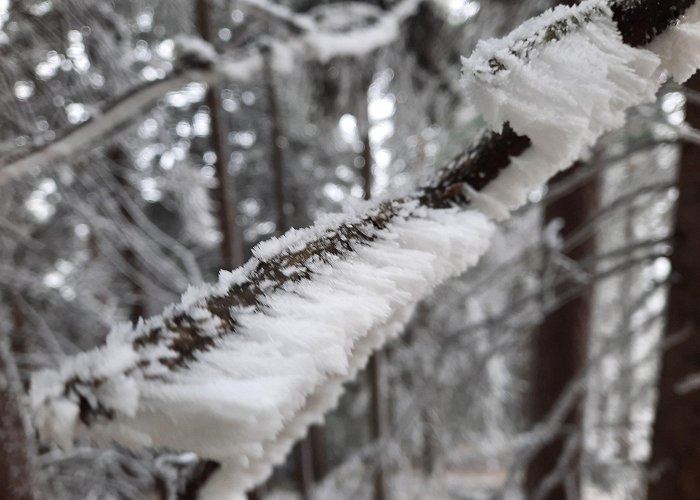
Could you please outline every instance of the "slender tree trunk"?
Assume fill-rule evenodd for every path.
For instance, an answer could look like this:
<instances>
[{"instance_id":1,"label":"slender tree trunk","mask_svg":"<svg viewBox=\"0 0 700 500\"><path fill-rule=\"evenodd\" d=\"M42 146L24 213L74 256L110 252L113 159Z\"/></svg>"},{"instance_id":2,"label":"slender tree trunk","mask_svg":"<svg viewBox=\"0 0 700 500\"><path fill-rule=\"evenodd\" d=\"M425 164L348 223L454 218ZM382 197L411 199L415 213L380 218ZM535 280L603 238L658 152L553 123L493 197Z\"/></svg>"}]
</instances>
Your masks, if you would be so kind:
<instances>
[{"instance_id":1,"label":"slender tree trunk","mask_svg":"<svg viewBox=\"0 0 700 500\"><path fill-rule=\"evenodd\" d=\"M228 171L228 153L226 145L226 139L227 131L223 124L220 114L221 104L219 86L210 84L205 98L210 115L210 136L211 146L216 156L215 168L217 180L216 195L218 203L218 216L222 233L221 252L224 266L231 268L237 267L243 263L243 249L242 242L238 235L236 220L237 215L234 182ZM209 0L196 0L196 26L201 37L208 42L213 42L214 36L209 8Z\"/></svg>"},{"instance_id":2,"label":"slender tree trunk","mask_svg":"<svg viewBox=\"0 0 700 500\"><path fill-rule=\"evenodd\" d=\"M369 421L370 437L375 443L382 440L384 436L383 387L383 360L382 351L377 351L369 358L367 372L370 395ZM359 107L357 119L358 127L363 144L361 173L363 186L363 196L365 200L369 200L372 194L373 178L372 170L373 160L369 135L369 121L368 112L367 91L370 82L363 82L363 90L364 98ZM387 495L382 453L378 452L375 462L375 468L373 478L374 500L385 500Z\"/></svg>"},{"instance_id":3,"label":"slender tree trunk","mask_svg":"<svg viewBox=\"0 0 700 500\"><path fill-rule=\"evenodd\" d=\"M592 289L587 289L583 293L563 304L557 309L546 314L544 320L532 334L531 352L529 417L531 424L536 424L545 418L570 384L583 372L586 363L592 305ZM545 500L573 500L581 497L579 468L582 452L582 397L566 416L563 422L562 431L535 454L527 465L525 480L526 498L532 498L564 457L565 447L569 439L577 433L578 443L574 443L575 449L567 467L568 472L566 480L549 489L541 498ZM585 224L595 213L599 206L599 180L597 176L578 189L544 206L543 223L544 227L556 219L563 219L562 237L566 240L567 236ZM566 257L577 261L595 253L595 238L591 237L566 253ZM551 187L574 176L584 165L577 163L571 168L555 176L550 182ZM553 4L574 5L578 0L554 0ZM568 283L564 283L560 286L565 289Z\"/></svg>"},{"instance_id":4,"label":"slender tree trunk","mask_svg":"<svg viewBox=\"0 0 700 500\"><path fill-rule=\"evenodd\" d=\"M665 337L671 345L662 355L656 415L653 431L652 449L650 462L651 472L648 488L648 500L693 500L700 496L700 448L697 438L700 434L700 389L685 391L679 386L686 378L700 373L700 224L700 148L697 144L683 143L678 180L679 194L675 217L675 233L673 237L672 276L666 313ZM695 103L689 103L686 110L688 123L695 128L700 127L700 106ZM688 88L700 91L700 75L696 74L688 83Z\"/></svg>"},{"instance_id":5,"label":"slender tree trunk","mask_svg":"<svg viewBox=\"0 0 700 500\"><path fill-rule=\"evenodd\" d=\"M592 292L590 288L548 313L539 327L532 334L531 371L531 384L529 400L529 415L532 424L536 424L545 418L571 383L581 375L585 366L591 317L591 300ZM579 465L582 449L581 437L582 425L580 399L564 419L561 431L538 451L527 466L525 485L528 498L536 498L536 494L546 478L553 474L563 456L567 444L571 445L569 439L575 439L573 454L569 455L565 481L559 483L548 490L541 498L545 500L565 500L580 497ZM565 223L561 233L564 240L573 232L582 227L595 213L598 207L598 178L593 178L576 190L544 206L544 226L559 218ZM595 242L592 236L564 253L567 258L577 262L595 252ZM556 176L549 184L555 185L575 175L583 165L579 164ZM566 279L552 291L555 297L565 291L573 283Z\"/></svg>"},{"instance_id":6,"label":"slender tree trunk","mask_svg":"<svg viewBox=\"0 0 700 500\"><path fill-rule=\"evenodd\" d=\"M431 477L435 471L436 455L436 442L435 421L431 408L425 407L421 410L421 423L423 434L423 447L421 455L421 464L425 477Z\"/></svg>"},{"instance_id":7,"label":"slender tree trunk","mask_svg":"<svg viewBox=\"0 0 700 500\"><path fill-rule=\"evenodd\" d=\"M132 297L129 310L129 319L134 325L141 318L146 318L147 312L144 297L143 289L140 282L140 265L137 257L127 240L124 245L120 250L121 256L130 268L132 268L132 276L127 276L130 285ZM113 169L112 173L117 183L125 192L125 196L129 197L133 197L133 189L131 189L126 175L131 162L128 156L122 147L118 145L113 145L107 152L107 156L113 164ZM120 211L128 223L132 225L135 224L133 218L124 204L120 202Z\"/></svg>"},{"instance_id":8,"label":"slender tree trunk","mask_svg":"<svg viewBox=\"0 0 700 500\"><path fill-rule=\"evenodd\" d=\"M276 228L278 234L282 234L290 228L286 210L287 200L285 186L284 137L275 80L273 46L264 46L264 61L265 83L268 105L267 113L270 126L270 166L272 171L273 193L275 199L276 213ZM296 462L295 469L296 481L303 498L311 498L314 482L322 477L326 471L325 435L323 427L311 426L308 434L298 445L294 454Z\"/></svg>"},{"instance_id":9,"label":"slender tree trunk","mask_svg":"<svg viewBox=\"0 0 700 500\"><path fill-rule=\"evenodd\" d=\"M20 404L20 396L22 387L11 350L9 340L5 332L0 332L0 500L39 500L40 496L33 475L33 446L28 423L24 417Z\"/></svg>"},{"instance_id":10,"label":"slender tree trunk","mask_svg":"<svg viewBox=\"0 0 700 500\"><path fill-rule=\"evenodd\" d=\"M299 492L303 500L310 500L313 492L314 476L314 468L313 451L311 443L307 436L296 444L293 454L294 460L294 474Z\"/></svg>"},{"instance_id":11,"label":"slender tree trunk","mask_svg":"<svg viewBox=\"0 0 700 500\"><path fill-rule=\"evenodd\" d=\"M273 176L273 186L276 208L276 227L278 235L283 233L289 228L285 208L286 203L284 173L284 154L282 146L284 139L281 129L281 121L274 77L273 60L274 56L272 47L266 45L264 62L266 91L268 100L268 118L270 122L270 164Z\"/></svg>"},{"instance_id":12,"label":"slender tree trunk","mask_svg":"<svg viewBox=\"0 0 700 500\"><path fill-rule=\"evenodd\" d=\"M312 450L313 462L314 477L316 481L322 480L328 472L325 428L322 426L315 425L310 427L308 438L310 441Z\"/></svg>"}]
</instances>

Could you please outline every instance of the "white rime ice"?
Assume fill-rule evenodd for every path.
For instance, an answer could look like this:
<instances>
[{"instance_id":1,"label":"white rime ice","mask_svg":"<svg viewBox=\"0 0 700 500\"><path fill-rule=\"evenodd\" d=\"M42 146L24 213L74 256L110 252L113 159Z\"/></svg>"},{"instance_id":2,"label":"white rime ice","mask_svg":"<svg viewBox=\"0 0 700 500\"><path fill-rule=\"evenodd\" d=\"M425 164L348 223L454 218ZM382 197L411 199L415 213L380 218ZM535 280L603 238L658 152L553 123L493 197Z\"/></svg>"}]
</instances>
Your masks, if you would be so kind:
<instances>
[{"instance_id":1,"label":"white rime ice","mask_svg":"<svg viewBox=\"0 0 700 500\"><path fill-rule=\"evenodd\" d=\"M523 24L505 38L481 41L470 58L463 58L463 82L471 100L493 130L499 131L506 122L519 134L530 137L532 145L526 152L511 160L510 166L502 171L497 179L472 198L474 205L495 218L505 218L509 212L525 203L530 190L542 184L560 170L568 167L605 132L618 128L624 123L626 108L654 100L660 82L660 73L667 70L678 82L687 79L700 64L700 7L695 3L677 26L671 27L646 48L633 48L624 44L612 17L612 13L605 0L586 0L577 7L560 6Z\"/></svg>"},{"instance_id":2,"label":"white rime ice","mask_svg":"<svg viewBox=\"0 0 700 500\"><path fill-rule=\"evenodd\" d=\"M191 451L222 463L222 468L206 486L201 498L236 498L269 475L274 464L281 463L294 442L305 434L308 425L322 421L324 413L336 405L344 382L354 377L373 351L401 330L417 302L437 284L466 270L487 248L493 226L481 213L456 209L432 210L407 202L386 229L377 230L372 244L357 245L354 252L314 266L312 279L291 283L266 293L261 307L233 311L237 322L236 331L219 336L214 349L201 352L186 368L171 370L158 361L176 356L165 342L134 349L133 342L184 310L196 320L202 331L214 336L221 333L221 321L203 306L208 297L224 294L234 284L244 282L258 263L288 249L295 250L341 224L339 217L329 217L310 229L290 232L255 249L255 258L233 273L223 272L218 284L188 290L179 305L133 328L115 328L104 347L68 360L56 371L36 373L31 383L34 421L43 438L69 445L75 433L102 441L116 441L132 447L152 446ZM109 410L114 416L85 425L79 419L78 394L88 400L91 407ZM64 393L65 380L100 380L99 385L77 384L75 392Z\"/></svg>"},{"instance_id":3,"label":"white rime ice","mask_svg":"<svg viewBox=\"0 0 700 500\"><path fill-rule=\"evenodd\" d=\"M293 231L257 247L250 262L233 272L222 272L218 283L187 290L180 303L134 327L127 325L113 329L103 347L67 360L56 370L37 373L30 384L34 422L42 437L68 447L76 434L107 442L113 440L132 447L152 446L191 451L223 464L201 493L205 499L238 499L249 488L265 479L312 423L321 422L324 414L336 405L344 384L364 366L371 352L399 333L417 302L436 285L472 266L487 248L493 227L487 216L501 218L525 202L529 190L540 185L559 170L568 166L604 132L623 124L625 108L653 99L663 71L682 81L700 64L700 7L694 5L680 22L645 48L633 48L623 44L605 1L588 0L576 8L560 7L526 23L505 38L480 43L471 57L464 60L464 82L474 103L495 131L508 121L517 133L530 137L532 144L479 193L467 186L463 190L476 209L428 209L415 202L393 202L394 217L382 230L366 222L362 231L372 239L337 253L331 252L304 263L310 277L277 286L272 279L255 282L257 304L231 308L235 331L207 308L207 300L225 296L232 287L250 282L259 264L304 248L313 241L336 234L340 226L361 223L361 215L328 216L309 229ZM186 363L179 363L173 321L184 316L201 337L212 340L210 348L196 351ZM212 61L209 48L183 42L200 60ZM289 277L300 270L295 265L277 270ZM89 425L82 421L81 406L89 408ZM416 3L409 0L401 4L409 13ZM154 332L160 332L155 341L147 341Z\"/></svg>"}]
</instances>

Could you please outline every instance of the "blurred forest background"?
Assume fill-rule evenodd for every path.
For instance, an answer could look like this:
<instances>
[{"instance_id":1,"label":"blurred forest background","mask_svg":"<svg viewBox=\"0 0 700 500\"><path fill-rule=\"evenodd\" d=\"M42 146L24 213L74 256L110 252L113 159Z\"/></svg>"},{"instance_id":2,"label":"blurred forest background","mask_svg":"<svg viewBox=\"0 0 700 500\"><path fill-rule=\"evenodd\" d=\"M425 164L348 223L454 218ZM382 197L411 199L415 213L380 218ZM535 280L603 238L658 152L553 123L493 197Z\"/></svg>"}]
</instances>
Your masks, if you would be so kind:
<instances>
[{"instance_id":1,"label":"blurred forest background","mask_svg":"<svg viewBox=\"0 0 700 500\"><path fill-rule=\"evenodd\" d=\"M405 190L468 145L484 123L467 104L459 84L459 56L469 54L478 39L499 35L555 3L550 0L370 0L357 2L310 0L0 0L0 424L0 499L142 499L195 498L197 457L163 451L139 454L117 447L98 448L85 441L68 451L37 445L26 421L24 393L32 371L99 344L113 324L160 312L192 283L215 280L218 270L242 264L256 243L359 200ZM606 136L583 162L530 195L531 203L502 225L493 247L477 268L442 287L420 307L403 336L376 355L321 428L314 428L267 484L248 495L260 499L636 499L663 500L700 498L700 417L700 311L700 172L700 83L696 77L686 88L666 84L656 104L632 110L626 128Z\"/></svg>"}]
</instances>

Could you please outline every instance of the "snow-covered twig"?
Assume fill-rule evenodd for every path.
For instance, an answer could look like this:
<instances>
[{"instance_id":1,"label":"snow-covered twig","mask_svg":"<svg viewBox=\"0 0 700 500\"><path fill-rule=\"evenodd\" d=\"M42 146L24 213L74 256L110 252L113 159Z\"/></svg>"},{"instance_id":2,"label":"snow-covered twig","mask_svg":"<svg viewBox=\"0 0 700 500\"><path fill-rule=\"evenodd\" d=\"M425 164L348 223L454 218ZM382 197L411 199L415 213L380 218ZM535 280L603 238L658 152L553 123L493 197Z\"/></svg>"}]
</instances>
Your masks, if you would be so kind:
<instances>
[{"instance_id":1,"label":"snow-covered twig","mask_svg":"<svg viewBox=\"0 0 700 500\"><path fill-rule=\"evenodd\" d=\"M167 308L163 315L112 330L104 347L69 359L56 371L37 372L32 383L33 419L42 436L70 445L76 432L100 440L116 440L133 447L156 446L192 451L223 464L203 490L204 498L240 498L244 491L269 475L273 465L282 461L293 442L337 403L343 384L363 366L372 350L399 332L418 301L436 285L472 265L486 249L493 227L484 214L500 218L524 202L527 192L573 161L597 136L622 124L626 108L650 100L659 85L659 68L669 68L668 53L626 43L618 30L632 11L611 9L603 0L588 0L579 7L557 9L526 25L536 32L564 19L579 18L579 24L527 52L527 64L516 57L494 75L472 72L494 51L524 38L521 29L503 42L486 42L466 63L465 81L495 130L485 132L469 150L445 166L428 185L404 197L378 203L357 212L324 218L308 229L296 230L256 247L252 260L232 272L222 272L218 283L188 290L180 303ZM683 23L666 34L674 46L700 45L700 36L682 25L699 21L700 9L694 4ZM666 26L685 9L677 9L679 1L657 2ZM661 32L657 17L634 25L634 33L648 28L650 38ZM579 12L594 12L590 19Z\"/></svg>"}]
</instances>

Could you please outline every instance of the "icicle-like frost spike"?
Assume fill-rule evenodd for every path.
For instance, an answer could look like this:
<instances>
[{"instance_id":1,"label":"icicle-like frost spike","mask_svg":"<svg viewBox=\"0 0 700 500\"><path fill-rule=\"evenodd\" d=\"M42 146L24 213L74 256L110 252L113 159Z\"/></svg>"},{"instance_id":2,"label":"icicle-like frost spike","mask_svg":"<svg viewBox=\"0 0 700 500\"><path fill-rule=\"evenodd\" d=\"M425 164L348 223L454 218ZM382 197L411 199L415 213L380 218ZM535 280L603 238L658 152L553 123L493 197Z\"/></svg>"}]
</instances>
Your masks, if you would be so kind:
<instances>
[{"instance_id":1,"label":"icicle-like frost spike","mask_svg":"<svg viewBox=\"0 0 700 500\"><path fill-rule=\"evenodd\" d=\"M503 209L493 210L499 202L509 209L514 209L526 202L528 191L544 182L558 171L571 165L584 149L593 145L599 136L622 125L627 107L653 101L657 87L657 69L660 63L658 56L648 50L633 48L623 43L606 2L602 0L588 0L575 7L560 6L522 25L505 38L480 42L471 57L463 59L463 81L472 102L496 132L507 122L518 134L526 136L532 141L532 147L519 157L481 192L481 201L489 200L487 211L501 219L506 213Z\"/></svg>"}]
</instances>

